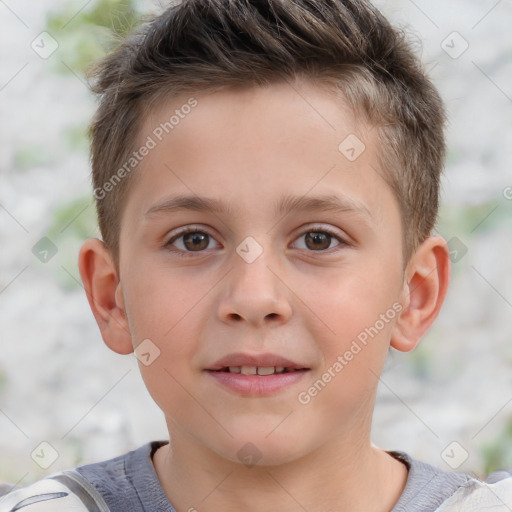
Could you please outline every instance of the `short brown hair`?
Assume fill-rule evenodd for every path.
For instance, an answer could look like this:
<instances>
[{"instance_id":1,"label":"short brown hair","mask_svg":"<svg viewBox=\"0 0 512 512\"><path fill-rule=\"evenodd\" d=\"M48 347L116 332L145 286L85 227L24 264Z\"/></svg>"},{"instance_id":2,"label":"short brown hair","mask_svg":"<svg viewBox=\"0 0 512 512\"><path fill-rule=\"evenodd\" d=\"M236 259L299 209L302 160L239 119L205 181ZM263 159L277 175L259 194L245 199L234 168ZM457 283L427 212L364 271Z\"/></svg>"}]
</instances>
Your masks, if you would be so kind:
<instances>
[{"instance_id":1,"label":"short brown hair","mask_svg":"<svg viewBox=\"0 0 512 512\"><path fill-rule=\"evenodd\" d=\"M445 117L443 104L437 91L426 75L403 31L394 28L378 10L365 0L185 0L172 5L124 40L91 71L92 91L99 95L100 103L90 127L92 174L100 231L118 269L121 218L133 177L131 173L113 183L112 179L132 152L145 114L154 101L181 93L210 92L228 87L243 87L268 85L284 79L305 78L338 91L355 111L377 129L381 149L379 155L384 176L396 196L401 212L404 237L403 259L406 263L416 247L431 233L437 218L440 179L445 153L444 129Z\"/></svg>"}]
</instances>

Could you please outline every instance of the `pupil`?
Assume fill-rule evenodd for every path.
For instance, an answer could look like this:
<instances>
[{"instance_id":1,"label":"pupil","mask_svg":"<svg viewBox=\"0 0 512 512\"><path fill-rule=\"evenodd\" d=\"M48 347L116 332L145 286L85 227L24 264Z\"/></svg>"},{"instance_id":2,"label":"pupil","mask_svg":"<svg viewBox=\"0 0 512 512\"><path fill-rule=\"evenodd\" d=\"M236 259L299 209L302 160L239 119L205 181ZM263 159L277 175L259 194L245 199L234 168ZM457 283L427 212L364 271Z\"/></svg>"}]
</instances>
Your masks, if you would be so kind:
<instances>
[{"instance_id":1,"label":"pupil","mask_svg":"<svg viewBox=\"0 0 512 512\"><path fill-rule=\"evenodd\" d=\"M310 248L316 248L325 249L329 247L331 235L327 233L317 232L309 232L306 236L306 245ZM310 247L310 241L313 245L317 244L316 247ZM318 247L318 244L321 244L321 247Z\"/></svg>"}]
</instances>

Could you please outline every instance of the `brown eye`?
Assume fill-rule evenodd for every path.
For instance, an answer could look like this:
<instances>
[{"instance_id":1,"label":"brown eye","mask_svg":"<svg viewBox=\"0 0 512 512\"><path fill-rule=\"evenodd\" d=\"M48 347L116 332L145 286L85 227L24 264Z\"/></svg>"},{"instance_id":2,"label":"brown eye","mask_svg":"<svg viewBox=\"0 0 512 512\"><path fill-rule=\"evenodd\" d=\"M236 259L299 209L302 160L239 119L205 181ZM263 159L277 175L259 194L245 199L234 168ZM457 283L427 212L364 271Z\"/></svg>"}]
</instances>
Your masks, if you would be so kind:
<instances>
[{"instance_id":1,"label":"brown eye","mask_svg":"<svg viewBox=\"0 0 512 512\"><path fill-rule=\"evenodd\" d=\"M331 243L332 236L330 234L323 232L307 232L305 239L306 246L310 249L324 250L328 249Z\"/></svg>"},{"instance_id":2,"label":"brown eye","mask_svg":"<svg viewBox=\"0 0 512 512\"><path fill-rule=\"evenodd\" d=\"M343 248L350 244L336 234L326 229L311 229L308 231L304 231L296 240L295 247L301 249L311 252L316 252L321 253L326 252L330 253Z\"/></svg>"},{"instance_id":3,"label":"brown eye","mask_svg":"<svg viewBox=\"0 0 512 512\"><path fill-rule=\"evenodd\" d=\"M197 232L188 233L183 236L183 244L187 250L195 251L196 250L202 250L207 248L209 243L209 235L205 233Z\"/></svg>"},{"instance_id":4,"label":"brown eye","mask_svg":"<svg viewBox=\"0 0 512 512\"><path fill-rule=\"evenodd\" d=\"M194 228L190 228L179 233L172 237L165 245L166 248L172 252L184 256L191 255L191 253L199 253L204 251L209 248L215 247L215 239L207 233Z\"/></svg>"}]
</instances>

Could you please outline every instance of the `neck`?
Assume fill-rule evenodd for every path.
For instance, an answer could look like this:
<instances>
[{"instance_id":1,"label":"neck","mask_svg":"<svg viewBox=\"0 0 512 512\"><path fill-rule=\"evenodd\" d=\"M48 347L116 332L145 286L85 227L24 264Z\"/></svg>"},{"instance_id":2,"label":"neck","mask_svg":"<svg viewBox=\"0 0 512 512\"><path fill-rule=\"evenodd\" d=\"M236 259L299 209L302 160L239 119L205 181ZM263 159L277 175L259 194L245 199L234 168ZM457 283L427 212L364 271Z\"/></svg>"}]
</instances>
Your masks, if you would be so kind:
<instances>
[{"instance_id":1,"label":"neck","mask_svg":"<svg viewBox=\"0 0 512 512\"><path fill-rule=\"evenodd\" d=\"M288 463L270 466L248 466L225 459L207 448L196 443L184 433L173 430L171 434L171 444L161 447L154 455L154 465L163 488L175 508L181 512L212 512L220 510L228 512L242 510L250 512L268 509L270 502L273 509L288 512L303 510L310 512L361 511L389 512L400 496L407 480L407 470L404 465L383 451L371 446L369 435L354 441L354 437L345 435L334 437L313 451Z\"/></svg>"}]
</instances>

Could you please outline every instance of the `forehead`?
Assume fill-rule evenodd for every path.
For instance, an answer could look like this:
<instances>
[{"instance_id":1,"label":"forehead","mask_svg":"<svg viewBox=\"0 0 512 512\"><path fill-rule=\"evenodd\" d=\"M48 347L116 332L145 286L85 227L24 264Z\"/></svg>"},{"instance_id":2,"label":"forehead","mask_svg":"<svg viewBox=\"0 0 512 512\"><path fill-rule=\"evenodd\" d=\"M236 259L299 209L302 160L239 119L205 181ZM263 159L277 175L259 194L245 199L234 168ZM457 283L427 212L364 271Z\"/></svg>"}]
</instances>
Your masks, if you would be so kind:
<instances>
[{"instance_id":1,"label":"forehead","mask_svg":"<svg viewBox=\"0 0 512 512\"><path fill-rule=\"evenodd\" d=\"M382 199L390 193L380 171L374 130L347 107L340 97L309 82L283 82L264 87L225 89L211 93L185 94L160 102L151 109L140 130L136 147L143 147L150 139L152 148L141 161L137 169L137 178L131 210L139 217L164 202L169 195L209 197L215 199L218 207L238 216L251 211L251 206L262 211L265 204L276 213L283 213L278 206L286 192L288 196L325 195L343 195L345 204L355 205L376 217L382 214Z\"/></svg>"},{"instance_id":2,"label":"forehead","mask_svg":"<svg viewBox=\"0 0 512 512\"><path fill-rule=\"evenodd\" d=\"M141 144L146 135L153 133L157 139L164 138L169 142L173 139L177 143L190 135L190 130L194 130L196 138L205 141L217 138L227 139L233 133L245 138L245 144L258 143L262 138L262 127L269 137L277 131L281 138L294 139L297 143L311 135L311 131L320 132L327 130L338 138L348 125L362 135L368 127L365 119L355 114L343 99L342 94L331 86L298 79L294 81L280 81L264 86L250 86L228 87L212 92L182 93L172 98L161 98L149 109L138 137Z\"/></svg>"}]
</instances>

